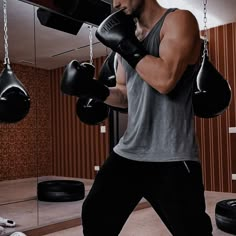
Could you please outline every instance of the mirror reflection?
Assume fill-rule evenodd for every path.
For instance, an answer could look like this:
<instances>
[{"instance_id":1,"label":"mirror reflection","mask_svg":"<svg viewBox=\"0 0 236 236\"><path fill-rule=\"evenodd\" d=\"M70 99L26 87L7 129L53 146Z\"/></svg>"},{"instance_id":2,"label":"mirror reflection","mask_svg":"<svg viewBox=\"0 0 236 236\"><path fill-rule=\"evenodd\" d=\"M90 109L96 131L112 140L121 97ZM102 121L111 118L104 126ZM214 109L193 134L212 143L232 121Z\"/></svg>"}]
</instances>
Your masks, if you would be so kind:
<instances>
[{"instance_id":1,"label":"mirror reflection","mask_svg":"<svg viewBox=\"0 0 236 236\"><path fill-rule=\"evenodd\" d=\"M31 106L28 115L20 121L12 124L1 123L0 168L0 221L6 234L17 231L29 232L42 226L68 221L72 224L78 225L81 212L82 201L90 188L98 168L104 160L109 149L109 141L108 132L102 134L98 126L89 126L80 122L75 112L76 98L69 97L62 94L60 90L61 77L65 66L73 59L80 61L92 61L96 68L94 76L98 74L98 69L109 52L94 36L96 27L85 23L80 25L78 34L73 34L42 25L39 19L39 8L21 1L7 0L7 17L9 57L11 66L18 79L22 82L29 93L31 100ZM69 198L62 195L57 200L54 192L65 190L65 194L72 189L76 189ZM4 56L4 50L0 50L1 63L0 69L3 70ZM109 127L107 118L102 124L103 127ZM1 25L4 25L4 17L0 14ZM96 150L96 160L93 156L91 149ZM4 46L4 38L0 37L0 44ZM4 35L4 28L0 26L1 36ZM3 7L1 3L0 11L3 12ZM35 235L36 230L31 234ZM53 190L50 189L52 183Z\"/></svg>"},{"instance_id":2,"label":"mirror reflection","mask_svg":"<svg viewBox=\"0 0 236 236\"><path fill-rule=\"evenodd\" d=\"M9 95L14 97L7 97L6 92L0 96L6 97L5 103L9 100L9 104L1 104L0 142L0 225L6 234L16 230L20 231L28 227L33 227L37 226L37 217L38 213L37 206L37 188L38 166L38 144L37 136L38 129L37 122L38 118L37 111L37 101L32 98L26 113L20 117L16 114L26 109L19 103L22 93L16 90L20 85L24 90L28 92L28 96L33 98L37 96L36 91L36 86L37 76L35 76L35 52L34 31L24 29L34 29L34 21L31 20L34 16L34 7L19 1L7 1L7 5L3 6L3 1L1 1L0 8L0 21L1 25L0 29L1 33L0 42L1 47L0 60L0 68L2 72L1 79L1 90L5 85L5 89L9 91ZM6 57L6 48L8 51L8 55L10 70L8 68L8 75L3 75L3 64ZM4 119L2 111L5 110L9 116ZM12 100L17 107L10 110ZM6 14L2 12L6 6ZM7 19L7 24L4 20ZM11 76L14 72L14 77Z\"/></svg>"}]
</instances>

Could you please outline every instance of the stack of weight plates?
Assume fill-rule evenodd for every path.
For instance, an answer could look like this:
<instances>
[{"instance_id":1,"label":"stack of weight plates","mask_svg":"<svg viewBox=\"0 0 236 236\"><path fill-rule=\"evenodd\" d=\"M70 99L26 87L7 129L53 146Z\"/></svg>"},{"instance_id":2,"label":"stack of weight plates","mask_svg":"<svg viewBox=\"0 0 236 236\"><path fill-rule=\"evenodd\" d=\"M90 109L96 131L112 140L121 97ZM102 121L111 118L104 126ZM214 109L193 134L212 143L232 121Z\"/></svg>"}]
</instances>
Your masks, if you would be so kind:
<instances>
[{"instance_id":1,"label":"stack of weight plates","mask_svg":"<svg viewBox=\"0 0 236 236\"><path fill-rule=\"evenodd\" d=\"M223 200L217 203L215 209L215 216L216 224L219 229L223 231L231 234L236 235L236 199L226 199L228 200Z\"/></svg>"},{"instance_id":2,"label":"stack of weight plates","mask_svg":"<svg viewBox=\"0 0 236 236\"><path fill-rule=\"evenodd\" d=\"M39 182L37 186L37 191L38 199L39 201L56 202L65 202L82 200L84 198L85 194L85 188L84 184L80 181L70 180L49 180L51 181L47 181Z\"/></svg>"}]
</instances>

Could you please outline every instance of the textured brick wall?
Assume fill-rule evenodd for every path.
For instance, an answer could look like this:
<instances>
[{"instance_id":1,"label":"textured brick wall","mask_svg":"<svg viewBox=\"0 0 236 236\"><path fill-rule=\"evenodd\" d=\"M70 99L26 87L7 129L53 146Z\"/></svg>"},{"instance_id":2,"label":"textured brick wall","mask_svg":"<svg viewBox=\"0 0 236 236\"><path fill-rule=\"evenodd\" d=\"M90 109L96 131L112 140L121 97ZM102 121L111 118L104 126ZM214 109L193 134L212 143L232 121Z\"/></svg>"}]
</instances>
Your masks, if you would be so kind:
<instances>
[{"instance_id":1,"label":"textured brick wall","mask_svg":"<svg viewBox=\"0 0 236 236\"><path fill-rule=\"evenodd\" d=\"M51 105L49 71L26 66L12 64L12 67L17 77L24 85L28 91L31 99L31 107L29 113L24 119L17 123L11 124L0 123L0 180L6 180L31 177L43 175L50 175L52 172L52 166L51 151L52 147L51 142L51 122L50 115ZM0 65L2 71L2 62Z\"/></svg>"}]
</instances>

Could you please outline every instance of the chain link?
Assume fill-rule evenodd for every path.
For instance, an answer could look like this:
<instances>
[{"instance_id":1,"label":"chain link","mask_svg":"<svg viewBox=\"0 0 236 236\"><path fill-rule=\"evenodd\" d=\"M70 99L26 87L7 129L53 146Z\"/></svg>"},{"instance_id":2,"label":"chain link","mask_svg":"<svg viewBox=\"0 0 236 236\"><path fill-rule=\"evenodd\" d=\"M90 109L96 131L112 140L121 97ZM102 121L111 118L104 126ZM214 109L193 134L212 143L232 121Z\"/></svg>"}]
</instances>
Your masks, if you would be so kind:
<instances>
[{"instance_id":1,"label":"chain link","mask_svg":"<svg viewBox=\"0 0 236 236\"><path fill-rule=\"evenodd\" d=\"M93 64L93 42L92 31L92 27L93 26L89 25L89 38L90 52L90 64Z\"/></svg>"},{"instance_id":2,"label":"chain link","mask_svg":"<svg viewBox=\"0 0 236 236\"><path fill-rule=\"evenodd\" d=\"M5 53L4 64L10 64L10 61L8 55L8 37L7 30L8 32L7 23L7 0L3 0L3 6L4 22L4 43Z\"/></svg>"},{"instance_id":3,"label":"chain link","mask_svg":"<svg viewBox=\"0 0 236 236\"><path fill-rule=\"evenodd\" d=\"M203 0L204 10L204 43L203 58L205 55L208 56L208 50L207 45L208 41L207 28L207 0Z\"/></svg>"}]
</instances>

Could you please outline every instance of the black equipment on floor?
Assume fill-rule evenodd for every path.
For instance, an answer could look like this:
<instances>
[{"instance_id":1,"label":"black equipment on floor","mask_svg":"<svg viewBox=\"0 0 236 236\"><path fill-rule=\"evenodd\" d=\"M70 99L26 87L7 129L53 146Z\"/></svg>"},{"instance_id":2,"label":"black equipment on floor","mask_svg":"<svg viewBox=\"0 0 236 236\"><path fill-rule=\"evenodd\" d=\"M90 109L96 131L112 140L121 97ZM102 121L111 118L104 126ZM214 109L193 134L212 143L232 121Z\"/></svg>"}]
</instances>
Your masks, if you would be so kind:
<instances>
[{"instance_id":1,"label":"black equipment on floor","mask_svg":"<svg viewBox=\"0 0 236 236\"><path fill-rule=\"evenodd\" d=\"M223 231L231 234L236 235L236 199L229 199L220 201L216 204L215 211L215 216L216 224L219 229Z\"/></svg>"},{"instance_id":2,"label":"black equipment on floor","mask_svg":"<svg viewBox=\"0 0 236 236\"><path fill-rule=\"evenodd\" d=\"M54 202L65 202L82 200L85 196L85 187L83 182L74 180L49 180L47 181L39 182L37 185L37 193L38 199L39 201Z\"/></svg>"}]
</instances>

